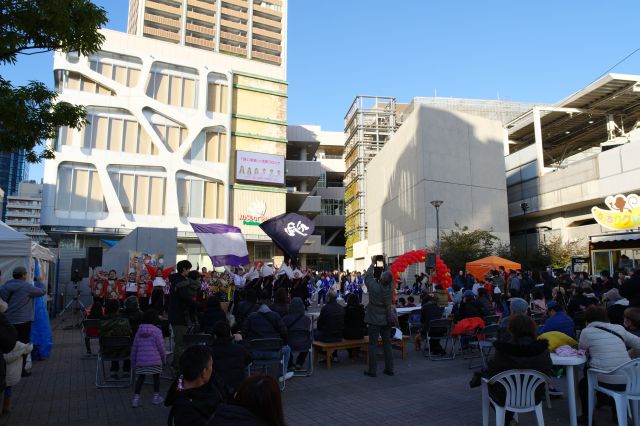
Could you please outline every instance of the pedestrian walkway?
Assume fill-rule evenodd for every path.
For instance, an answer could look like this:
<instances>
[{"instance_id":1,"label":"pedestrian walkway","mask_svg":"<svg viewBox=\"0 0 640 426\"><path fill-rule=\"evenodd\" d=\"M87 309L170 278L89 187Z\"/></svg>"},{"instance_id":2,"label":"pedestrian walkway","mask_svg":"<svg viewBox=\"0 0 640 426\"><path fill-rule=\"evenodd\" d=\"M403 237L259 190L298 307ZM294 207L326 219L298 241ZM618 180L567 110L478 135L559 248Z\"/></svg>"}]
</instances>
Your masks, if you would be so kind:
<instances>
[{"instance_id":1,"label":"pedestrian walkway","mask_svg":"<svg viewBox=\"0 0 640 426\"><path fill-rule=\"evenodd\" d=\"M312 377L295 378L288 382L283 397L286 418L289 426L308 425L447 425L481 425L481 388L469 389L468 383L472 375L465 360L432 362L426 359L411 346L407 359L402 361L398 353L394 354L397 376L389 377L381 374L382 358L378 377L370 378L363 375L364 361L353 362L348 359L346 352L340 353L340 362L328 370L322 366L317 367ZM166 424L168 408L151 405L151 386L143 387L143 405L136 409L131 408L132 389L95 389L95 359L82 359L83 341L79 330L64 330L59 321L54 321L54 348L50 360L34 363L32 376L24 379L15 387L13 401L14 410L10 415L0 418L0 425L22 426L55 425L75 425L90 426L161 425ZM552 401L553 409L544 409L546 425L568 425L566 399ZM597 425L613 425L608 408L597 412ZM520 425L534 425L536 419L531 413L520 416ZM162 380L161 392L165 394L170 382ZM557 387L564 389L564 380L556 380Z\"/></svg>"}]
</instances>

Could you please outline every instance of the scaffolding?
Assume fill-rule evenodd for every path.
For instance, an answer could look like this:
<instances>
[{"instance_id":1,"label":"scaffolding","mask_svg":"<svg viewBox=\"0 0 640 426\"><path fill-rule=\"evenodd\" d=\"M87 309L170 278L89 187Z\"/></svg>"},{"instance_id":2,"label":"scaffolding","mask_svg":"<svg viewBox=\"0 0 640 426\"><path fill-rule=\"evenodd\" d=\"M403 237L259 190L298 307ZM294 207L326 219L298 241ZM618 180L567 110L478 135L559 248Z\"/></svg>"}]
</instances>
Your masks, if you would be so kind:
<instances>
[{"instance_id":1,"label":"scaffolding","mask_svg":"<svg viewBox=\"0 0 640 426\"><path fill-rule=\"evenodd\" d=\"M367 238L366 196L365 185L365 169L370 160L382 149L398 127L396 98L391 97L369 96L357 96L352 103L345 117L345 152L344 156L346 169L344 177L346 221L345 225L346 249L345 256L348 258L353 257L353 245L358 242Z\"/></svg>"}]
</instances>

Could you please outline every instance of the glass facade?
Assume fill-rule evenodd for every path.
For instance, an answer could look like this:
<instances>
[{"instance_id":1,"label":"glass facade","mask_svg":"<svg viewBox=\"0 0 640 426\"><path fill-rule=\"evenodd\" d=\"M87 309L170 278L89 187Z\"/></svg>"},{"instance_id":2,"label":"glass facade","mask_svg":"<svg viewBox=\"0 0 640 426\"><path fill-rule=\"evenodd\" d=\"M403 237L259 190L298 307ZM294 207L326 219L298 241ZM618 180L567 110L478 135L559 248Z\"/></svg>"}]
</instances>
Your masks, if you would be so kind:
<instances>
[{"instance_id":1,"label":"glass facade","mask_svg":"<svg viewBox=\"0 0 640 426\"><path fill-rule=\"evenodd\" d=\"M5 195L2 207L2 220L4 221L6 217L6 210L7 196L17 194L19 183L27 178L28 172L28 168L26 162L26 151L20 150L13 153L8 153L4 152L0 153L0 188L4 191Z\"/></svg>"},{"instance_id":2,"label":"glass facade","mask_svg":"<svg viewBox=\"0 0 640 426\"><path fill-rule=\"evenodd\" d=\"M344 200L332 199L321 199L321 214L325 215L334 216L341 216L345 214Z\"/></svg>"}]
</instances>

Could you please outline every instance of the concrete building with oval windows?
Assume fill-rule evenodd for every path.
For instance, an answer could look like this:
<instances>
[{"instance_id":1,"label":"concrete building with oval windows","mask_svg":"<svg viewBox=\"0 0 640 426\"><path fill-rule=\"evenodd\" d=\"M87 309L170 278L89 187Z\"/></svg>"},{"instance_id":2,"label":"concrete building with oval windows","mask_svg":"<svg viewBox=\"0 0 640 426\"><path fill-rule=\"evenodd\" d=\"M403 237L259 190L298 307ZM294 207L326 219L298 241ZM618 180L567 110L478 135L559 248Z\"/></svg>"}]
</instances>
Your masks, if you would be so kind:
<instances>
[{"instance_id":1,"label":"concrete building with oval windows","mask_svg":"<svg viewBox=\"0 0 640 426\"><path fill-rule=\"evenodd\" d=\"M257 226L265 219L285 212L288 197L285 176L287 101L286 63L287 0L130 0L128 33L101 29L105 39L100 51L87 57L71 53L56 52L54 59L55 84L60 100L87 106L87 124L80 130L61 128L56 140L50 142L56 158L45 162L41 226L63 247L83 248L98 245L100 239L119 239L138 227L176 228L178 240L178 258L188 258L195 265L210 266L210 261L188 223L228 223L241 227L248 241L251 259L272 260L279 254L271 241Z\"/></svg>"}]
</instances>

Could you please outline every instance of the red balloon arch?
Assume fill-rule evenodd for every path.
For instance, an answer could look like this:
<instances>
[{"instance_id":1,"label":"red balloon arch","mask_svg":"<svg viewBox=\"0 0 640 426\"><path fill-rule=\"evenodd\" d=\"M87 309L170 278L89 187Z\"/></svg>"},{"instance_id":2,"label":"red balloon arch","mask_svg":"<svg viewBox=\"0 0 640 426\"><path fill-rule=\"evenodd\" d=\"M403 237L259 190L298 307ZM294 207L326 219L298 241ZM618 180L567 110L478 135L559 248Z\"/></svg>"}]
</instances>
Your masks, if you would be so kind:
<instances>
[{"instance_id":1,"label":"red balloon arch","mask_svg":"<svg viewBox=\"0 0 640 426\"><path fill-rule=\"evenodd\" d=\"M408 266L416 263L425 262L427 251L425 250L413 250L402 255L394 261L390 268L394 278L396 281L400 281L401 275L406 269ZM432 278L432 282L439 284L445 289L450 288L452 281L450 270L444 262L439 256L436 256L435 274Z\"/></svg>"}]
</instances>

